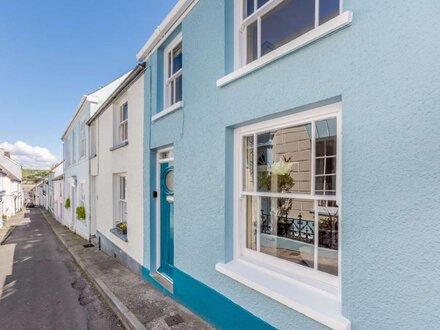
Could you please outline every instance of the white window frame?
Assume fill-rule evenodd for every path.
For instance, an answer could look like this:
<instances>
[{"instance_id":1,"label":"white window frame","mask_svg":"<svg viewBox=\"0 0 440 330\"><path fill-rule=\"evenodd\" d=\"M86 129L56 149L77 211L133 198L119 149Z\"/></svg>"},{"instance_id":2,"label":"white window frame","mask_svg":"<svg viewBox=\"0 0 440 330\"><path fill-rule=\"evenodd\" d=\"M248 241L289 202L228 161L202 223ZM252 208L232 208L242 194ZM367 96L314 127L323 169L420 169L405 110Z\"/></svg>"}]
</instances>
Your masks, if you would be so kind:
<instances>
[{"instance_id":1,"label":"white window frame","mask_svg":"<svg viewBox=\"0 0 440 330\"><path fill-rule=\"evenodd\" d=\"M118 116L118 143L123 143L128 141L128 133L129 109L129 105L128 101L124 101L119 107ZM126 106L127 108L127 117L125 120L123 117L124 107ZM126 136L124 138L124 132Z\"/></svg>"},{"instance_id":2,"label":"white window frame","mask_svg":"<svg viewBox=\"0 0 440 330\"><path fill-rule=\"evenodd\" d=\"M115 225L118 223L126 223L127 225L128 219L128 205L127 190L128 186L127 175L125 174L118 174L117 177L117 183L116 181L117 189L117 216L115 220ZM123 214L125 208L125 222L124 220L124 216ZM124 196L122 196L123 189L124 186Z\"/></svg>"},{"instance_id":3,"label":"white window frame","mask_svg":"<svg viewBox=\"0 0 440 330\"><path fill-rule=\"evenodd\" d=\"M179 77L183 77L183 62L182 67L179 71L175 73L169 78L168 56L180 42L182 45L182 57L183 55L183 43L182 32L180 32L173 40L164 50L164 88L164 107L163 111L170 109L178 108L182 106L182 100L176 102L176 88L174 88L174 93L172 102L170 99L170 87L172 82L176 82ZM182 82L182 92L183 90L183 80ZM172 66L172 60L171 63Z\"/></svg>"},{"instance_id":4,"label":"white window frame","mask_svg":"<svg viewBox=\"0 0 440 330\"><path fill-rule=\"evenodd\" d=\"M342 154L341 123L341 103L337 103L310 110L238 128L234 132L234 183L233 206L234 210L233 233L233 260L225 264L217 264L216 269L226 275L325 324L345 329L349 321L343 318L340 313L341 287L342 222L341 185L342 170L341 165ZM250 135L314 122L331 118L337 118L337 134L336 195L314 195L314 188L315 128L312 123L312 147L311 190L310 194L294 193L272 193L244 192L243 185L243 138ZM251 250L246 247L246 196L267 196L274 197L285 197L302 200L306 199L315 201L315 209L318 200L331 200L337 202L339 209L338 252L338 276L331 275L317 270L316 263L317 238L319 234L315 234L315 265L313 269L285 260ZM308 292L313 299L304 298L304 292ZM296 292L301 292L303 296L294 298ZM317 301L316 295L322 301ZM282 288L280 283L286 284ZM317 211L314 218L318 217ZM264 277L264 281L258 280ZM310 311L316 307L316 311Z\"/></svg>"},{"instance_id":5,"label":"white window frame","mask_svg":"<svg viewBox=\"0 0 440 330\"><path fill-rule=\"evenodd\" d=\"M97 121L95 121L89 126L90 142L90 146L89 157L92 158L96 156L97 156L97 137L98 139L97 130Z\"/></svg>"},{"instance_id":6,"label":"white window frame","mask_svg":"<svg viewBox=\"0 0 440 330\"><path fill-rule=\"evenodd\" d=\"M85 120L84 120L80 122L79 131L79 158L80 160L86 157L86 145L87 141L86 134L86 125Z\"/></svg>"},{"instance_id":7,"label":"white window frame","mask_svg":"<svg viewBox=\"0 0 440 330\"><path fill-rule=\"evenodd\" d=\"M231 73L217 80L217 87L222 87L241 77L246 75L278 59L311 43L327 35L352 23L352 12L348 11L343 11L343 0L340 0L340 12L338 16L320 25L318 24L319 16L319 0L315 5L315 28L308 32L263 56L260 57L248 64L246 63L247 35L246 27L256 19L261 22L261 17L279 4L285 0L271 0L258 9L252 14L244 19L244 0L235 0L234 7L234 71ZM262 47L258 47L259 53Z\"/></svg>"}]
</instances>

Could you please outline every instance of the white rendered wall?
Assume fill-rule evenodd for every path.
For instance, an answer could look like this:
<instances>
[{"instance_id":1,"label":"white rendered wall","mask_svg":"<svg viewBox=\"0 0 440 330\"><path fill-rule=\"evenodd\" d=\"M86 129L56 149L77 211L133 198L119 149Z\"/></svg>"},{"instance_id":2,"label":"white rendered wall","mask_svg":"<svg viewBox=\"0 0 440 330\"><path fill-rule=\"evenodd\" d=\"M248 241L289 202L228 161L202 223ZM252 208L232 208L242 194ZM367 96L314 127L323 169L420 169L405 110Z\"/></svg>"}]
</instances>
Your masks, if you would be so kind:
<instances>
[{"instance_id":1,"label":"white rendered wall","mask_svg":"<svg viewBox=\"0 0 440 330\"><path fill-rule=\"evenodd\" d=\"M97 230L142 266L143 250L143 137L144 113L144 80L143 75L122 95L97 118L98 144L97 158L92 161L98 165L96 181L96 214ZM109 231L114 228L114 200L113 175L121 173L126 173L128 182L127 193L128 206L127 231L128 243L122 240ZM129 114L128 127L128 145L118 149L110 151L114 144L113 134L114 124L114 109L117 109L128 100Z\"/></svg>"}]
</instances>

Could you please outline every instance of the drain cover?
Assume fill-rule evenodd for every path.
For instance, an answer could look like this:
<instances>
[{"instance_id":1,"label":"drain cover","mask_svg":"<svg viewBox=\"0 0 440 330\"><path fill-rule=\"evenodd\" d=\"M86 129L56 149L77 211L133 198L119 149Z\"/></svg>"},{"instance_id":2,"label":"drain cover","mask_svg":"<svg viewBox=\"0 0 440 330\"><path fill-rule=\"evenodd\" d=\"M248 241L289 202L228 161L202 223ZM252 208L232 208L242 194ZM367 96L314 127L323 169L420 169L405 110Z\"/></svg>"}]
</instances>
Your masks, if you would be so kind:
<instances>
[{"instance_id":1,"label":"drain cover","mask_svg":"<svg viewBox=\"0 0 440 330\"><path fill-rule=\"evenodd\" d=\"M184 321L180 315L176 314L177 315L172 315L167 317L164 319L168 326L171 327L179 324L184 322Z\"/></svg>"},{"instance_id":2,"label":"drain cover","mask_svg":"<svg viewBox=\"0 0 440 330\"><path fill-rule=\"evenodd\" d=\"M94 247L94 245L90 243L88 244L83 245L84 248L87 248Z\"/></svg>"}]
</instances>

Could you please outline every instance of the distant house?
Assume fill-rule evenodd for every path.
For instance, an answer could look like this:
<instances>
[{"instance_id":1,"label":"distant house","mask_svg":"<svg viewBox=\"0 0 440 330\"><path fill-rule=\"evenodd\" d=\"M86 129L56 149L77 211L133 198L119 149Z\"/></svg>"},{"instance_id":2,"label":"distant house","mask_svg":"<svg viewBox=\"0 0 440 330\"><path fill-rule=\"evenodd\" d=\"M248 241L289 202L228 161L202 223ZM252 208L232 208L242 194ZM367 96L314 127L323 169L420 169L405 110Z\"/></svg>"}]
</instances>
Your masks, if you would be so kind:
<instances>
[{"instance_id":1,"label":"distant house","mask_svg":"<svg viewBox=\"0 0 440 330\"><path fill-rule=\"evenodd\" d=\"M13 160L12 161L10 153L0 148L0 223L2 219L8 218L16 214L23 206L22 174L22 166Z\"/></svg>"},{"instance_id":2,"label":"distant house","mask_svg":"<svg viewBox=\"0 0 440 330\"><path fill-rule=\"evenodd\" d=\"M144 229L143 210L143 152L144 144L143 140L144 124L144 65L138 65L127 76L87 123L89 125L90 145L90 172L91 176L90 193L92 225L96 231L97 239L102 249L111 255L117 256L120 261L130 267L133 271L140 273L143 260Z\"/></svg>"},{"instance_id":3,"label":"distant house","mask_svg":"<svg viewBox=\"0 0 440 330\"><path fill-rule=\"evenodd\" d=\"M99 107L116 88L124 78L124 76L119 78L107 85L83 97L67 126L61 138L63 142L64 150L64 188L63 197L65 206L67 199L69 207L65 207L62 211L64 224L73 231L85 238L88 239L95 234L90 225L89 180L89 162L88 158L89 152L89 138L86 123Z\"/></svg>"},{"instance_id":4,"label":"distant house","mask_svg":"<svg viewBox=\"0 0 440 330\"><path fill-rule=\"evenodd\" d=\"M56 220L62 223L63 221L63 216L64 202L63 197L64 185L63 162L61 162L54 166L49 173L48 178L48 188L49 192L48 197L48 210L52 213Z\"/></svg>"}]
</instances>

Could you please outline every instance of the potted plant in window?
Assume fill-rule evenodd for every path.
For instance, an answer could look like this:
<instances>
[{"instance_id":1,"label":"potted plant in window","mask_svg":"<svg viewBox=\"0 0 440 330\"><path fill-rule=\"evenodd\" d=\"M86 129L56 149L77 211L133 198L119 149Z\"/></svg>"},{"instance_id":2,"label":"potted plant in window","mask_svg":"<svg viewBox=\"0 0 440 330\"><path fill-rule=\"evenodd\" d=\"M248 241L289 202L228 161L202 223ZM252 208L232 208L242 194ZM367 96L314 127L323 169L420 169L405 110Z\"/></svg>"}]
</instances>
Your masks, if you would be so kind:
<instances>
[{"instance_id":1,"label":"potted plant in window","mask_svg":"<svg viewBox=\"0 0 440 330\"><path fill-rule=\"evenodd\" d=\"M67 198L65 202L65 208L68 209L69 209L71 205L70 198Z\"/></svg>"},{"instance_id":2,"label":"potted plant in window","mask_svg":"<svg viewBox=\"0 0 440 330\"><path fill-rule=\"evenodd\" d=\"M86 219L86 215L85 208L82 206L78 207L77 206L76 211L77 219L81 220L85 220Z\"/></svg>"},{"instance_id":3,"label":"potted plant in window","mask_svg":"<svg viewBox=\"0 0 440 330\"><path fill-rule=\"evenodd\" d=\"M117 224L116 227L118 230L122 235L126 235L127 233L127 225L128 224L124 223L121 222Z\"/></svg>"}]
</instances>

